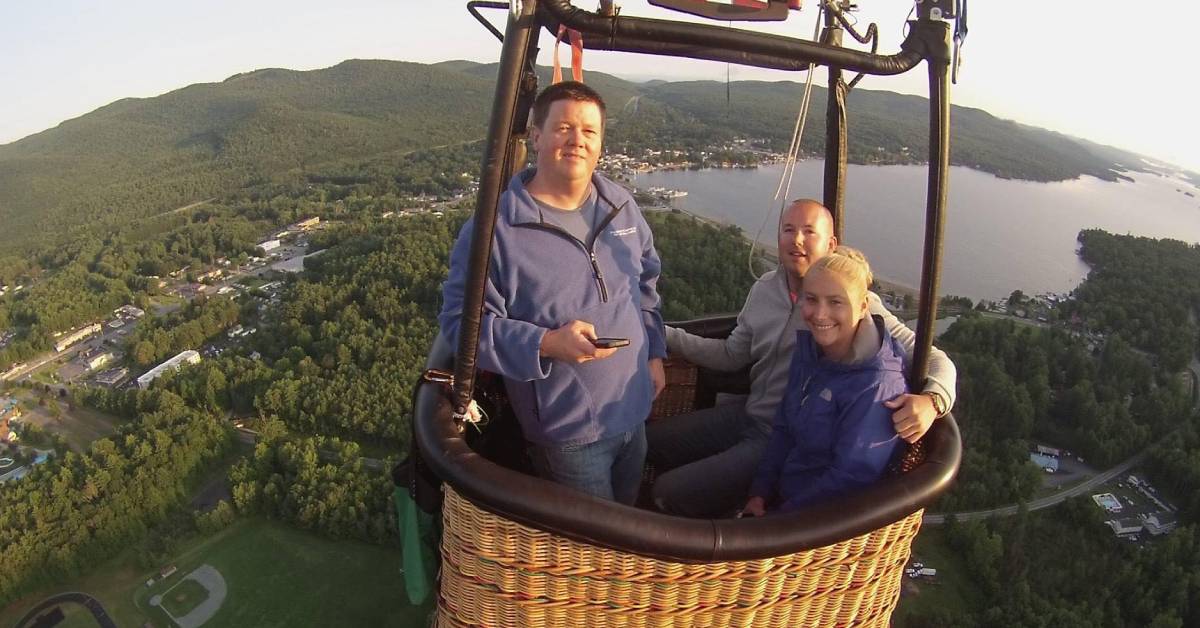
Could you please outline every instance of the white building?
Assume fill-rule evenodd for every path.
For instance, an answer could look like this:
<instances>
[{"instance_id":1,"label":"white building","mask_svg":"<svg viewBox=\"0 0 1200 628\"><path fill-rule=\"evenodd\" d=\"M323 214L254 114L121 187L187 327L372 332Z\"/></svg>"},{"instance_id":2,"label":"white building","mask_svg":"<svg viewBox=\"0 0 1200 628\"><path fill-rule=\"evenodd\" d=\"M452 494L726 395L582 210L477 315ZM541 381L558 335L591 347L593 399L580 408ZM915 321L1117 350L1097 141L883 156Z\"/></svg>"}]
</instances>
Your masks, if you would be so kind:
<instances>
[{"instance_id":1,"label":"white building","mask_svg":"<svg viewBox=\"0 0 1200 628\"><path fill-rule=\"evenodd\" d=\"M101 349L86 352L81 358L81 363L85 365L89 370L94 370L109 363L114 357L112 353Z\"/></svg>"},{"instance_id":2,"label":"white building","mask_svg":"<svg viewBox=\"0 0 1200 628\"><path fill-rule=\"evenodd\" d=\"M1117 536L1123 536L1141 533L1144 528L1141 522L1133 518L1110 520L1106 522Z\"/></svg>"},{"instance_id":3,"label":"white building","mask_svg":"<svg viewBox=\"0 0 1200 628\"><path fill-rule=\"evenodd\" d=\"M145 311L132 305L125 305L114 310L114 315L130 318L140 318L145 315ZM158 277L152 277L156 279Z\"/></svg>"},{"instance_id":4,"label":"white building","mask_svg":"<svg viewBox=\"0 0 1200 628\"><path fill-rule=\"evenodd\" d=\"M270 239L259 243L257 246L265 252L269 252L280 247L281 243L279 239Z\"/></svg>"},{"instance_id":5,"label":"white building","mask_svg":"<svg viewBox=\"0 0 1200 628\"><path fill-rule=\"evenodd\" d=\"M169 370L175 370L181 367L185 364L194 364L202 361L199 353L194 350L186 350L171 358L137 378L137 386L143 389L147 388L156 379Z\"/></svg>"},{"instance_id":6,"label":"white building","mask_svg":"<svg viewBox=\"0 0 1200 628\"><path fill-rule=\"evenodd\" d=\"M70 333L59 339L55 346L56 352L61 352L81 340L101 331L101 325L97 322Z\"/></svg>"},{"instance_id":7,"label":"white building","mask_svg":"<svg viewBox=\"0 0 1200 628\"><path fill-rule=\"evenodd\" d=\"M1153 515L1141 515L1146 531L1152 535L1157 536L1168 533L1174 530L1177 525L1177 521L1173 520L1162 521L1157 514Z\"/></svg>"}]
</instances>

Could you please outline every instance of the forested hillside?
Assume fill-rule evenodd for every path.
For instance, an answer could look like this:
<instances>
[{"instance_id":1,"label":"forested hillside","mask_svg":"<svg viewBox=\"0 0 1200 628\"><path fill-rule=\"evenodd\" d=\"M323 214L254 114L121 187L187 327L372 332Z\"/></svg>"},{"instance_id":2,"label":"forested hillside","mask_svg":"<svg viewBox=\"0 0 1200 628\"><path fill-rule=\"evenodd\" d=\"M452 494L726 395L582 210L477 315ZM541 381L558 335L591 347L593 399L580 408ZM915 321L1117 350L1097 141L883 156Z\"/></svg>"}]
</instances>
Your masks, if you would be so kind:
<instances>
[{"instance_id":1,"label":"forested hillside","mask_svg":"<svg viewBox=\"0 0 1200 628\"><path fill-rule=\"evenodd\" d=\"M328 69L305 72L269 69L236 75L221 83L192 85L154 98L121 100L55 128L0 147L0 222L5 225L0 245L25 242L31 235L44 243L54 233L58 242L83 233L100 233L136 219L184 206L292 171L313 172L328 162L417 149L483 137L491 93L491 82L427 65L386 61L347 61Z\"/></svg>"},{"instance_id":2,"label":"forested hillside","mask_svg":"<svg viewBox=\"0 0 1200 628\"><path fill-rule=\"evenodd\" d=\"M308 71L265 69L236 75L220 83L192 85L154 98L121 100L43 132L0 147L0 245L11 251L35 252L85 236L103 236L113 230L251 185L303 179L333 164L378 159L395 161L408 151L480 139L484 134L497 66L458 61L429 65L392 61L351 60L327 69ZM729 86L713 81L635 83L591 71L586 79L607 98L610 108L610 148L700 148L739 136L765 140L776 149L785 148L801 93L800 83L742 81ZM1087 174L1113 179L1116 167L1135 168L1142 162L1134 155L998 119L982 111L955 107L952 113L954 139L952 162L1008 177L1055 181ZM925 160L926 99L858 88L850 94L850 159L862 163L910 163ZM816 87L804 147L813 154L822 151L825 90ZM548 84L548 70L540 68L540 85Z\"/></svg>"}]
</instances>

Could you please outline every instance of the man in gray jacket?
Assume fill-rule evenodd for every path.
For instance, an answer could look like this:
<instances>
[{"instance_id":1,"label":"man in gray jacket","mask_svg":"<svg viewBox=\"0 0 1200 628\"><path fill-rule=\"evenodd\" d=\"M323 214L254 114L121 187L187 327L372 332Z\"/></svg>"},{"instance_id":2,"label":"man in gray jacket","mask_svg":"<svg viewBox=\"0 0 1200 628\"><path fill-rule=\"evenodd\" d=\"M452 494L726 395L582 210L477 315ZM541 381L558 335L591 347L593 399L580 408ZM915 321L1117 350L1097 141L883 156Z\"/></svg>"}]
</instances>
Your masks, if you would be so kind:
<instances>
[{"instance_id":1,"label":"man in gray jacket","mask_svg":"<svg viewBox=\"0 0 1200 628\"><path fill-rule=\"evenodd\" d=\"M668 351L700 366L721 371L736 371L750 365L750 392L744 403L726 404L647 424L648 459L659 473L654 486L654 500L660 509L683 516L708 517L730 513L745 502L748 488L763 455L775 415L784 392L797 330L806 328L797 303L808 267L837 247L830 211L815 200L796 200L784 211L779 232L779 269L766 273L753 285L732 332L726 339L703 338L672 327L666 327ZM897 433L908 442L914 442L926 432L936 418L947 413L955 400L956 369L945 353L935 348L931 353L929 377L921 394L903 394L888 403ZM889 312L874 293L868 293L870 313L882 316L887 330L905 350L905 360L911 359L916 334Z\"/></svg>"}]
</instances>

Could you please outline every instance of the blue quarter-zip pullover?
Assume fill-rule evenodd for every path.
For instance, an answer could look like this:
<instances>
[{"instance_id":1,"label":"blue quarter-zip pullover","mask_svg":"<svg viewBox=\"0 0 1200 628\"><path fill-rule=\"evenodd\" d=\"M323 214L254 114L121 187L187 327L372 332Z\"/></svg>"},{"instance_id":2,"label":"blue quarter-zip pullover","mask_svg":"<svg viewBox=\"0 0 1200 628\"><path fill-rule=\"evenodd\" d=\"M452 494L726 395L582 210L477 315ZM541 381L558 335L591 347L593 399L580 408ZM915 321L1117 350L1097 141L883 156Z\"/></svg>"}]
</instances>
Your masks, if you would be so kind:
<instances>
[{"instance_id":1,"label":"blue quarter-zip pullover","mask_svg":"<svg viewBox=\"0 0 1200 628\"><path fill-rule=\"evenodd\" d=\"M647 418L655 394L648 370L648 359L666 357L665 336L656 286L661 266L648 225L628 191L602 176L592 175L597 195L598 223L590 241L582 241L558 227L542 221L537 206L525 186L535 172L531 169L516 174L500 199L488 277L478 353L479 368L501 374L527 440L541 445L590 443L632 429ZM631 342L609 358L576 364L539 357L543 335L573 320L590 322L599 337L625 337ZM461 317L473 219L464 224L451 254L450 274L443 287L444 304L438 320L443 334L455 345Z\"/></svg>"}]
</instances>

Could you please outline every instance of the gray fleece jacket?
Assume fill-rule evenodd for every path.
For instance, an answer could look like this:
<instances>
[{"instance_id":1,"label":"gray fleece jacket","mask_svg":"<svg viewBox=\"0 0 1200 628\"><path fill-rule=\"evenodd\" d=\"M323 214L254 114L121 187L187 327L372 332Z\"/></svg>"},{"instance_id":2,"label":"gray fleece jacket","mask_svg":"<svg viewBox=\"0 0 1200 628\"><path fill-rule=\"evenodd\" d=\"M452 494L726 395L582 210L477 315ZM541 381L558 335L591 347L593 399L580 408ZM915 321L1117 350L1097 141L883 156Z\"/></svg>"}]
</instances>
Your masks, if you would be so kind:
<instances>
[{"instance_id":1,"label":"gray fleece jacket","mask_svg":"<svg viewBox=\"0 0 1200 628\"><path fill-rule=\"evenodd\" d=\"M730 336L724 339L702 338L668 325L666 339L668 350L700 366L721 371L736 371L750 364L751 389L744 408L756 420L765 433L769 432L788 380L789 365L798 330L807 329L800 307L790 299L785 273L780 269L765 274L753 285ZM950 408L954 406L956 386L956 367L943 351L934 347L930 354L929 375L924 390L939 393ZM868 292L869 313L882 317L886 331L903 347L905 364L910 360L915 346L916 334L885 308L876 293Z\"/></svg>"}]
</instances>

